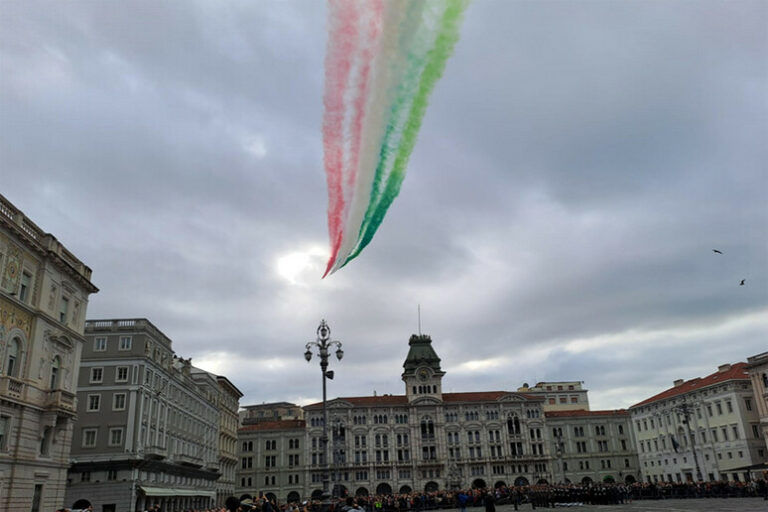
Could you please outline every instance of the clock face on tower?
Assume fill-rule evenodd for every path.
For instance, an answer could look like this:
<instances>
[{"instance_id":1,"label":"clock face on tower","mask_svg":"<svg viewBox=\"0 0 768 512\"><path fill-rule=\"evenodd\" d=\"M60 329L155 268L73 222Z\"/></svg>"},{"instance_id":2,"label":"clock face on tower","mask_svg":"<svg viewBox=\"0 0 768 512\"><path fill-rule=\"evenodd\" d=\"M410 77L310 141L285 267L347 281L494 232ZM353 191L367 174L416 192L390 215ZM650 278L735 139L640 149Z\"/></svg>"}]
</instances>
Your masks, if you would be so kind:
<instances>
[{"instance_id":1,"label":"clock face on tower","mask_svg":"<svg viewBox=\"0 0 768 512\"><path fill-rule=\"evenodd\" d=\"M424 382L425 381L430 377L430 373L428 369L424 368L420 368L417 372L417 377L418 377L420 381Z\"/></svg>"}]
</instances>

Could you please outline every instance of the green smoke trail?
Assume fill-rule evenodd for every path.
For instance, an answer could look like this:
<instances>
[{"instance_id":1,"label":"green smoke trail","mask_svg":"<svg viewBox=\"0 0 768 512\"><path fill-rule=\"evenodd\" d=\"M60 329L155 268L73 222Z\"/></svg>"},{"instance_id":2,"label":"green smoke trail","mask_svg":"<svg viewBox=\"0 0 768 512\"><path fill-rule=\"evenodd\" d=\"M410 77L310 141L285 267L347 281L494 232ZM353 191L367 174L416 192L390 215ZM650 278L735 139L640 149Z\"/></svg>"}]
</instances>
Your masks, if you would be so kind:
<instances>
[{"instance_id":1,"label":"green smoke trail","mask_svg":"<svg viewBox=\"0 0 768 512\"><path fill-rule=\"evenodd\" d=\"M342 267L357 256L369 244L382 221L388 209L398 194L405 176L406 166L415 144L428 103L428 98L445 68L446 62L459 38L459 29L462 16L469 0L447 0L447 5L442 17L434 44L427 54L427 60L411 104L410 112L404 126L394 163L383 190L378 197L373 198L366 212L356 246L344 263ZM381 159L386 162L387 144L382 147ZM371 193L375 195L379 188L373 188ZM387 135L395 127L389 126ZM377 168L377 178L381 179Z\"/></svg>"}]
</instances>

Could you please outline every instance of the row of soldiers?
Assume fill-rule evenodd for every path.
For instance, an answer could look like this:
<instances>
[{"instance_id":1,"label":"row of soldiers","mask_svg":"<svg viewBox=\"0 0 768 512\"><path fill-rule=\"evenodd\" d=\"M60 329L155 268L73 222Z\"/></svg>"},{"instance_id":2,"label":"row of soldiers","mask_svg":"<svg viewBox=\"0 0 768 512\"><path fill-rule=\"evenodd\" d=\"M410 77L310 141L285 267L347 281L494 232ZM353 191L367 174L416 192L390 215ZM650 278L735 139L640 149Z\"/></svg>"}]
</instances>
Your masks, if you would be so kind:
<instances>
[{"instance_id":1,"label":"row of soldiers","mask_svg":"<svg viewBox=\"0 0 768 512\"><path fill-rule=\"evenodd\" d=\"M557 504L580 503L597 505L620 504L631 501L631 494L625 485L602 485L598 484L587 487L577 486L560 486L538 485L513 490L509 497L510 503L514 506L514 510L518 510L520 505L525 502L529 502L534 509L538 507L543 508L555 507Z\"/></svg>"}]
</instances>

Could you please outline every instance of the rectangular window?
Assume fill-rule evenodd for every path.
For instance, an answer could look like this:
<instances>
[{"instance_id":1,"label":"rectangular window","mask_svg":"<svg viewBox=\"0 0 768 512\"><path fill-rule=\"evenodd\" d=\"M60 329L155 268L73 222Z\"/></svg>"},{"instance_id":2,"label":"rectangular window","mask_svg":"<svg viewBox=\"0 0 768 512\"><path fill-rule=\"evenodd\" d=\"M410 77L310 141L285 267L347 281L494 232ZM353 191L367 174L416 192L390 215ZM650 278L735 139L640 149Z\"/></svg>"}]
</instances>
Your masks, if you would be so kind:
<instances>
[{"instance_id":1,"label":"rectangular window","mask_svg":"<svg viewBox=\"0 0 768 512\"><path fill-rule=\"evenodd\" d=\"M119 428L111 428L109 432L109 446L118 446L122 445L123 441L123 428L121 427Z\"/></svg>"},{"instance_id":2,"label":"rectangular window","mask_svg":"<svg viewBox=\"0 0 768 512\"><path fill-rule=\"evenodd\" d=\"M105 337L96 337L94 340L94 346L93 350L96 352L101 352L106 351L107 343L107 338Z\"/></svg>"},{"instance_id":3,"label":"rectangular window","mask_svg":"<svg viewBox=\"0 0 768 512\"><path fill-rule=\"evenodd\" d=\"M88 398L87 405L87 411L91 412L95 412L100 410L100 402L101 394L91 394L86 398Z\"/></svg>"},{"instance_id":4,"label":"rectangular window","mask_svg":"<svg viewBox=\"0 0 768 512\"><path fill-rule=\"evenodd\" d=\"M102 383L103 381L103 368L99 367L95 367L97 368L91 368L90 377L90 383Z\"/></svg>"},{"instance_id":5,"label":"rectangular window","mask_svg":"<svg viewBox=\"0 0 768 512\"><path fill-rule=\"evenodd\" d=\"M117 393L113 395L113 410L118 411L125 410L126 402L126 393Z\"/></svg>"},{"instance_id":6,"label":"rectangular window","mask_svg":"<svg viewBox=\"0 0 768 512\"><path fill-rule=\"evenodd\" d=\"M32 275L26 271L22 273L21 280L19 295L19 301L26 303L29 297L29 293L31 286Z\"/></svg>"},{"instance_id":7,"label":"rectangular window","mask_svg":"<svg viewBox=\"0 0 768 512\"><path fill-rule=\"evenodd\" d=\"M87 428L82 430L82 447L95 447L97 438L97 429Z\"/></svg>"},{"instance_id":8,"label":"rectangular window","mask_svg":"<svg viewBox=\"0 0 768 512\"><path fill-rule=\"evenodd\" d=\"M32 503L31 512L40 512L40 504L42 500L43 484L35 484L34 489Z\"/></svg>"},{"instance_id":9,"label":"rectangular window","mask_svg":"<svg viewBox=\"0 0 768 512\"><path fill-rule=\"evenodd\" d=\"M745 407L747 411L752 411L752 407L751 400L749 399L745 399Z\"/></svg>"},{"instance_id":10,"label":"rectangular window","mask_svg":"<svg viewBox=\"0 0 768 512\"><path fill-rule=\"evenodd\" d=\"M121 336L119 342L119 350L124 351L131 350L132 344L132 338L128 336Z\"/></svg>"},{"instance_id":11,"label":"rectangular window","mask_svg":"<svg viewBox=\"0 0 768 512\"><path fill-rule=\"evenodd\" d=\"M726 401L726 406L728 414L733 412L732 402L730 401Z\"/></svg>"},{"instance_id":12,"label":"rectangular window","mask_svg":"<svg viewBox=\"0 0 768 512\"><path fill-rule=\"evenodd\" d=\"M69 299L66 297L62 297L60 302L60 306L59 317L61 323L66 324L67 320L69 305Z\"/></svg>"},{"instance_id":13,"label":"rectangular window","mask_svg":"<svg viewBox=\"0 0 768 512\"><path fill-rule=\"evenodd\" d=\"M107 480L110 481L116 481L118 477L118 473L117 470L108 470Z\"/></svg>"},{"instance_id":14,"label":"rectangular window","mask_svg":"<svg viewBox=\"0 0 768 512\"><path fill-rule=\"evenodd\" d=\"M127 382L128 380L128 367L126 366L120 366L116 368L115 382Z\"/></svg>"},{"instance_id":15,"label":"rectangular window","mask_svg":"<svg viewBox=\"0 0 768 512\"><path fill-rule=\"evenodd\" d=\"M7 450L7 441L9 434L10 417L4 416L0 416L0 452Z\"/></svg>"}]
</instances>

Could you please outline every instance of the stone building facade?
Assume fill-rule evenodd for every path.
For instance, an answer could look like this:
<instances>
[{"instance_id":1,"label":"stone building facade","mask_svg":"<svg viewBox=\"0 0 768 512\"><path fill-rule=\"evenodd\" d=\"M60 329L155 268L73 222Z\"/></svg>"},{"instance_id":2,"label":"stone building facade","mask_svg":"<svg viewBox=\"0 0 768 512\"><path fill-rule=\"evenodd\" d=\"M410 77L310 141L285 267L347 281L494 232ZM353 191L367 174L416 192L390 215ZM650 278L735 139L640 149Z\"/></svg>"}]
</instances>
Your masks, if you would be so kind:
<instances>
[{"instance_id":1,"label":"stone building facade","mask_svg":"<svg viewBox=\"0 0 768 512\"><path fill-rule=\"evenodd\" d=\"M235 495L240 497L244 494L257 495L260 490L271 499L282 501L297 501L307 495L306 488L307 473L305 466L306 434L305 421L297 419L255 421L238 429L240 465L237 473L238 477Z\"/></svg>"},{"instance_id":2,"label":"stone building facade","mask_svg":"<svg viewBox=\"0 0 768 512\"><path fill-rule=\"evenodd\" d=\"M75 394L77 373L83 342L83 326L89 295L98 291L91 281L91 270L62 245L53 235L44 232L4 197L0 195L0 510L32 512L54 510L63 505L73 426L76 415Z\"/></svg>"},{"instance_id":3,"label":"stone building facade","mask_svg":"<svg viewBox=\"0 0 768 512\"><path fill-rule=\"evenodd\" d=\"M218 447L220 476L216 482L216 505L223 505L227 497L232 496L235 491L235 482L237 466L237 433L239 426L238 410L239 406L239 400L243 395L241 391L225 377L212 374L201 369L192 367L191 374L192 378L201 386L207 387L212 398L215 402L219 417L219 430Z\"/></svg>"},{"instance_id":4,"label":"stone building facade","mask_svg":"<svg viewBox=\"0 0 768 512\"><path fill-rule=\"evenodd\" d=\"M142 510L157 503L165 510L210 507L219 499L217 482L223 474L221 452L221 383L216 376L194 369L190 360L175 356L170 339L147 319L115 319L111 320L90 320L86 323L84 348L77 392L79 417L74 435L66 503L75 509L87 502L102 512ZM230 425L237 406L231 401L239 392L230 389L231 398L227 400L226 407Z\"/></svg>"},{"instance_id":5,"label":"stone building facade","mask_svg":"<svg viewBox=\"0 0 768 512\"><path fill-rule=\"evenodd\" d=\"M519 392L535 396L541 396L545 399L544 406L546 411L589 410L588 390L584 389L580 381L559 381L555 382L540 382L530 388L526 383L516 390Z\"/></svg>"},{"instance_id":6,"label":"stone building facade","mask_svg":"<svg viewBox=\"0 0 768 512\"><path fill-rule=\"evenodd\" d=\"M675 381L673 387L630 407L641 472L644 480L648 482L664 481L673 482L703 480L745 481L751 478L749 470L743 468L766 462L765 443L760 430L760 419L746 363L722 364L716 372L705 377L685 381L681 379Z\"/></svg>"},{"instance_id":7,"label":"stone building facade","mask_svg":"<svg viewBox=\"0 0 768 512\"><path fill-rule=\"evenodd\" d=\"M456 488L481 487L559 481L557 449L546 411L548 398L545 393L502 391L443 393L444 374L429 335L412 335L401 377L405 386L405 394L336 398L328 401L330 486L335 495L390 493ZM241 466L238 475L238 494L272 494L281 501L321 495L323 482L322 403L304 407L304 421L284 422L279 421L243 426L239 431ZM567 457L576 450L578 440L565 433L566 429L581 425L590 442L589 449L595 452L565 459L570 465L586 459L598 461L592 470L583 470L567 477L600 479L611 473L617 480L627 457L636 473L637 463L626 413L607 411L586 412L582 415L556 416L552 419L563 431ZM601 453L592 435L596 426L602 426L611 432L625 431L625 446L611 444L609 452ZM612 472L599 468L600 459L611 461ZM588 400L583 395L578 402L588 409Z\"/></svg>"},{"instance_id":8,"label":"stone building facade","mask_svg":"<svg viewBox=\"0 0 768 512\"><path fill-rule=\"evenodd\" d=\"M749 357L747 361L747 369L752 383L752 387L755 399L755 404L760 420L760 429L764 442L767 454L768 452L768 351L760 354Z\"/></svg>"},{"instance_id":9,"label":"stone building facade","mask_svg":"<svg viewBox=\"0 0 768 512\"><path fill-rule=\"evenodd\" d=\"M545 411L546 420L551 442L550 453L554 454L553 466L554 480L558 482L590 483L595 482L618 482L633 483L639 479L639 464L633 434L630 413L625 410L608 410L598 411L576 410Z\"/></svg>"},{"instance_id":10,"label":"stone building facade","mask_svg":"<svg viewBox=\"0 0 768 512\"><path fill-rule=\"evenodd\" d=\"M239 414L241 425L248 425L264 421L292 420L296 419L299 420L303 419L303 409L296 404L285 402L273 402L260 404L244 406Z\"/></svg>"}]
</instances>

